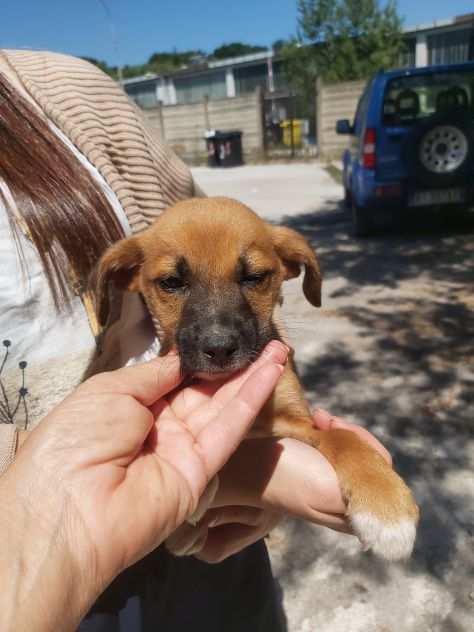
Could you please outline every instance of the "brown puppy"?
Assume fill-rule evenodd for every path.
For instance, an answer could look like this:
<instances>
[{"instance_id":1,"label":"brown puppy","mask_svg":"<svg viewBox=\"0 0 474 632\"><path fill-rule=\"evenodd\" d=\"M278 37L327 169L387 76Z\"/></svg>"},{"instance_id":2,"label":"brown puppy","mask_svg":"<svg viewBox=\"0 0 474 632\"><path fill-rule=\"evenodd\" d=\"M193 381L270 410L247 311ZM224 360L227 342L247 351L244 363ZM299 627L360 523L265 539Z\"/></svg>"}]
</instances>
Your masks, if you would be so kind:
<instances>
[{"instance_id":1,"label":"brown puppy","mask_svg":"<svg viewBox=\"0 0 474 632\"><path fill-rule=\"evenodd\" d=\"M304 238L289 228L269 226L244 205L226 198L199 198L181 202L169 209L145 232L117 243L108 250L99 262L95 291L99 323L106 325L109 310L108 291L110 283L141 294L153 318L164 355L171 347L177 347L183 369L187 374L204 378L232 373L248 365L271 339L281 338L274 315L283 281L298 276L301 268L305 268L303 291L308 301L319 308L321 301L321 275L315 254ZM388 559L403 559L411 553L415 537L418 509L408 488L377 452L350 431L334 430L323 432L314 429L302 389L292 366L289 362L272 396L264 407L251 432L252 437L293 437L316 447L335 468L354 530L366 547Z\"/></svg>"}]
</instances>

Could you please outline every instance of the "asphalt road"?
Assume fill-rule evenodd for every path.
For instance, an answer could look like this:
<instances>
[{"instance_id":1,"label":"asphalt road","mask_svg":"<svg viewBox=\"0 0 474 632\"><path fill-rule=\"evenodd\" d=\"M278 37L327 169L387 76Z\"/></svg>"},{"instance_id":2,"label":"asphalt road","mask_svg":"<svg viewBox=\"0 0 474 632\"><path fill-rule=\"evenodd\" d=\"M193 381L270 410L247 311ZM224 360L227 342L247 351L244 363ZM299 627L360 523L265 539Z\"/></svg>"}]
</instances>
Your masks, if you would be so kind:
<instances>
[{"instance_id":1,"label":"asphalt road","mask_svg":"<svg viewBox=\"0 0 474 632\"><path fill-rule=\"evenodd\" d=\"M320 258L324 276L322 310L316 310L303 300L298 279L286 284L284 312L295 349L299 368L310 401L366 426L382 440L394 456L394 465L414 490L422 513L415 553L407 564L389 564L361 551L356 540L299 521L289 520L272 534L269 543L275 575L280 587L289 632L467 632L474 629L474 298L474 220L468 215L454 222L427 213L401 232L358 241L351 236L350 218L339 202L343 192L317 163L244 167L227 170L193 169L194 176L208 195L225 195L242 200L267 219L282 222L302 232L312 242Z\"/></svg>"}]
</instances>

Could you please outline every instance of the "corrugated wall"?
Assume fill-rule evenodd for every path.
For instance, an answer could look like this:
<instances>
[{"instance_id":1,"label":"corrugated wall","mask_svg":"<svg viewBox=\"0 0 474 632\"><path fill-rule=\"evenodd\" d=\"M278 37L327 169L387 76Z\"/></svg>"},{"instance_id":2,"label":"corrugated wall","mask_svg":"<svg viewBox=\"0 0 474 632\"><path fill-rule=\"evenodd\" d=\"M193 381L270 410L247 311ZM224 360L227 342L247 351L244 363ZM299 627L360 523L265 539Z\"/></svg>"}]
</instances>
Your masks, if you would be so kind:
<instances>
[{"instance_id":1,"label":"corrugated wall","mask_svg":"<svg viewBox=\"0 0 474 632\"><path fill-rule=\"evenodd\" d=\"M168 106L143 111L145 116L158 133L174 151L184 159L193 162L201 162L207 159L206 147L204 137L206 129L214 129L223 131L238 130L243 132L242 141L245 160L254 160L260 158L263 153L262 109L260 91L252 94L238 97L215 100L195 104Z\"/></svg>"},{"instance_id":2,"label":"corrugated wall","mask_svg":"<svg viewBox=\"0 0 474 632\"><path fill-rule=\"evenodd\" d=\"M338 136L335 131L336 121L340 119L348 119L353 123L358 101L366 84L365 80L324 85L321 81L317 85L317 132L318 154L323 159L339 158L348 141L348 136Z\"/></svg>"}]
</instances>

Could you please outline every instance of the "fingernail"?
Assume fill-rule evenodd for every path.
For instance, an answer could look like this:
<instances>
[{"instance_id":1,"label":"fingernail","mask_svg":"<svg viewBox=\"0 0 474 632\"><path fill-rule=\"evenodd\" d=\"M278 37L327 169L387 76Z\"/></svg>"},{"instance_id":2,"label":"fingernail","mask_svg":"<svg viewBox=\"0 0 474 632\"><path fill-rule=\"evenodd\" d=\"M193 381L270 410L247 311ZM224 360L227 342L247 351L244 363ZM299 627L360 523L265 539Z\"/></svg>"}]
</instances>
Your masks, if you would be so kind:
<instances>
[{"instance_id":1,"label":"fingernail","mask_svg":"<svg viewBox=\"0 0 474 632\"><path fill-rule=\"evenodd\" d=\"M280 360L282 362L286 362L288 356L289 350L287 346L283 343L277 340L272 340L269 344L267 348L269 352L277 353L278 355L276 359Z\"/></svg>"},{"instance_id":2,"label":"fingernail","mask_svg":"<svg viewBox=\"0 0 474 632\"><path fill-rule=\"evenodd\" d=\"M314 411L314 414L324 415L325 416L330 417L330 413L324 409L320 408L316 408Z\"/></svg>"}]
</instances>

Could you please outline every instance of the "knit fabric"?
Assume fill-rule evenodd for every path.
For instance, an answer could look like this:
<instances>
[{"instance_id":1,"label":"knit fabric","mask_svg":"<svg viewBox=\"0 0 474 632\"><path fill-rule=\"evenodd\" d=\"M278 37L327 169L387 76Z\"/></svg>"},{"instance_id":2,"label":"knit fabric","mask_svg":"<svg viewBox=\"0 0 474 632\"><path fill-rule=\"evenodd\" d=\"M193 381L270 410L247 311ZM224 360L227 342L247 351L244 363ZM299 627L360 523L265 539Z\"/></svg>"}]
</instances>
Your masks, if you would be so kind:
<instances>
[{"instance_id":1,"label":"knit fabric","mask_svg":"<svg viewBox=\"0 0 474 632\"><path fill-rule=\"evenodd\" d=\"M132 232L139 232L148 226L164 209L177 201L201 193L196 191L189 169L169 148L158 140L157 133L146 123L139 110L117 83L92 64L80 59L56 53L8 50L2 53L25 88L46 114L99 171L115 193L128 217Z\"/></svg>"},{"instance_id":2,"label":"knit fabric","mask_svg":"<svg viewBox=\"0 0 474 632\"><path fill-rule=\"evenodd\" d=\"M194 185L190 171L182 161L157 138L157 132L148 126L137 107L128 98L119 85L95 66L82 60L61 54L47 52L2 50L0 54L3 65L8 65L7 77L16 80L19 87L24 89L43 112L99 172L115 194L127 216L132 232L136 233L146 228L167 207L181 199L203 194ZM1 424L0 443L0 475L14 458L17 442L17 432L14 425Z\"/></svg>"}]
</instances>

